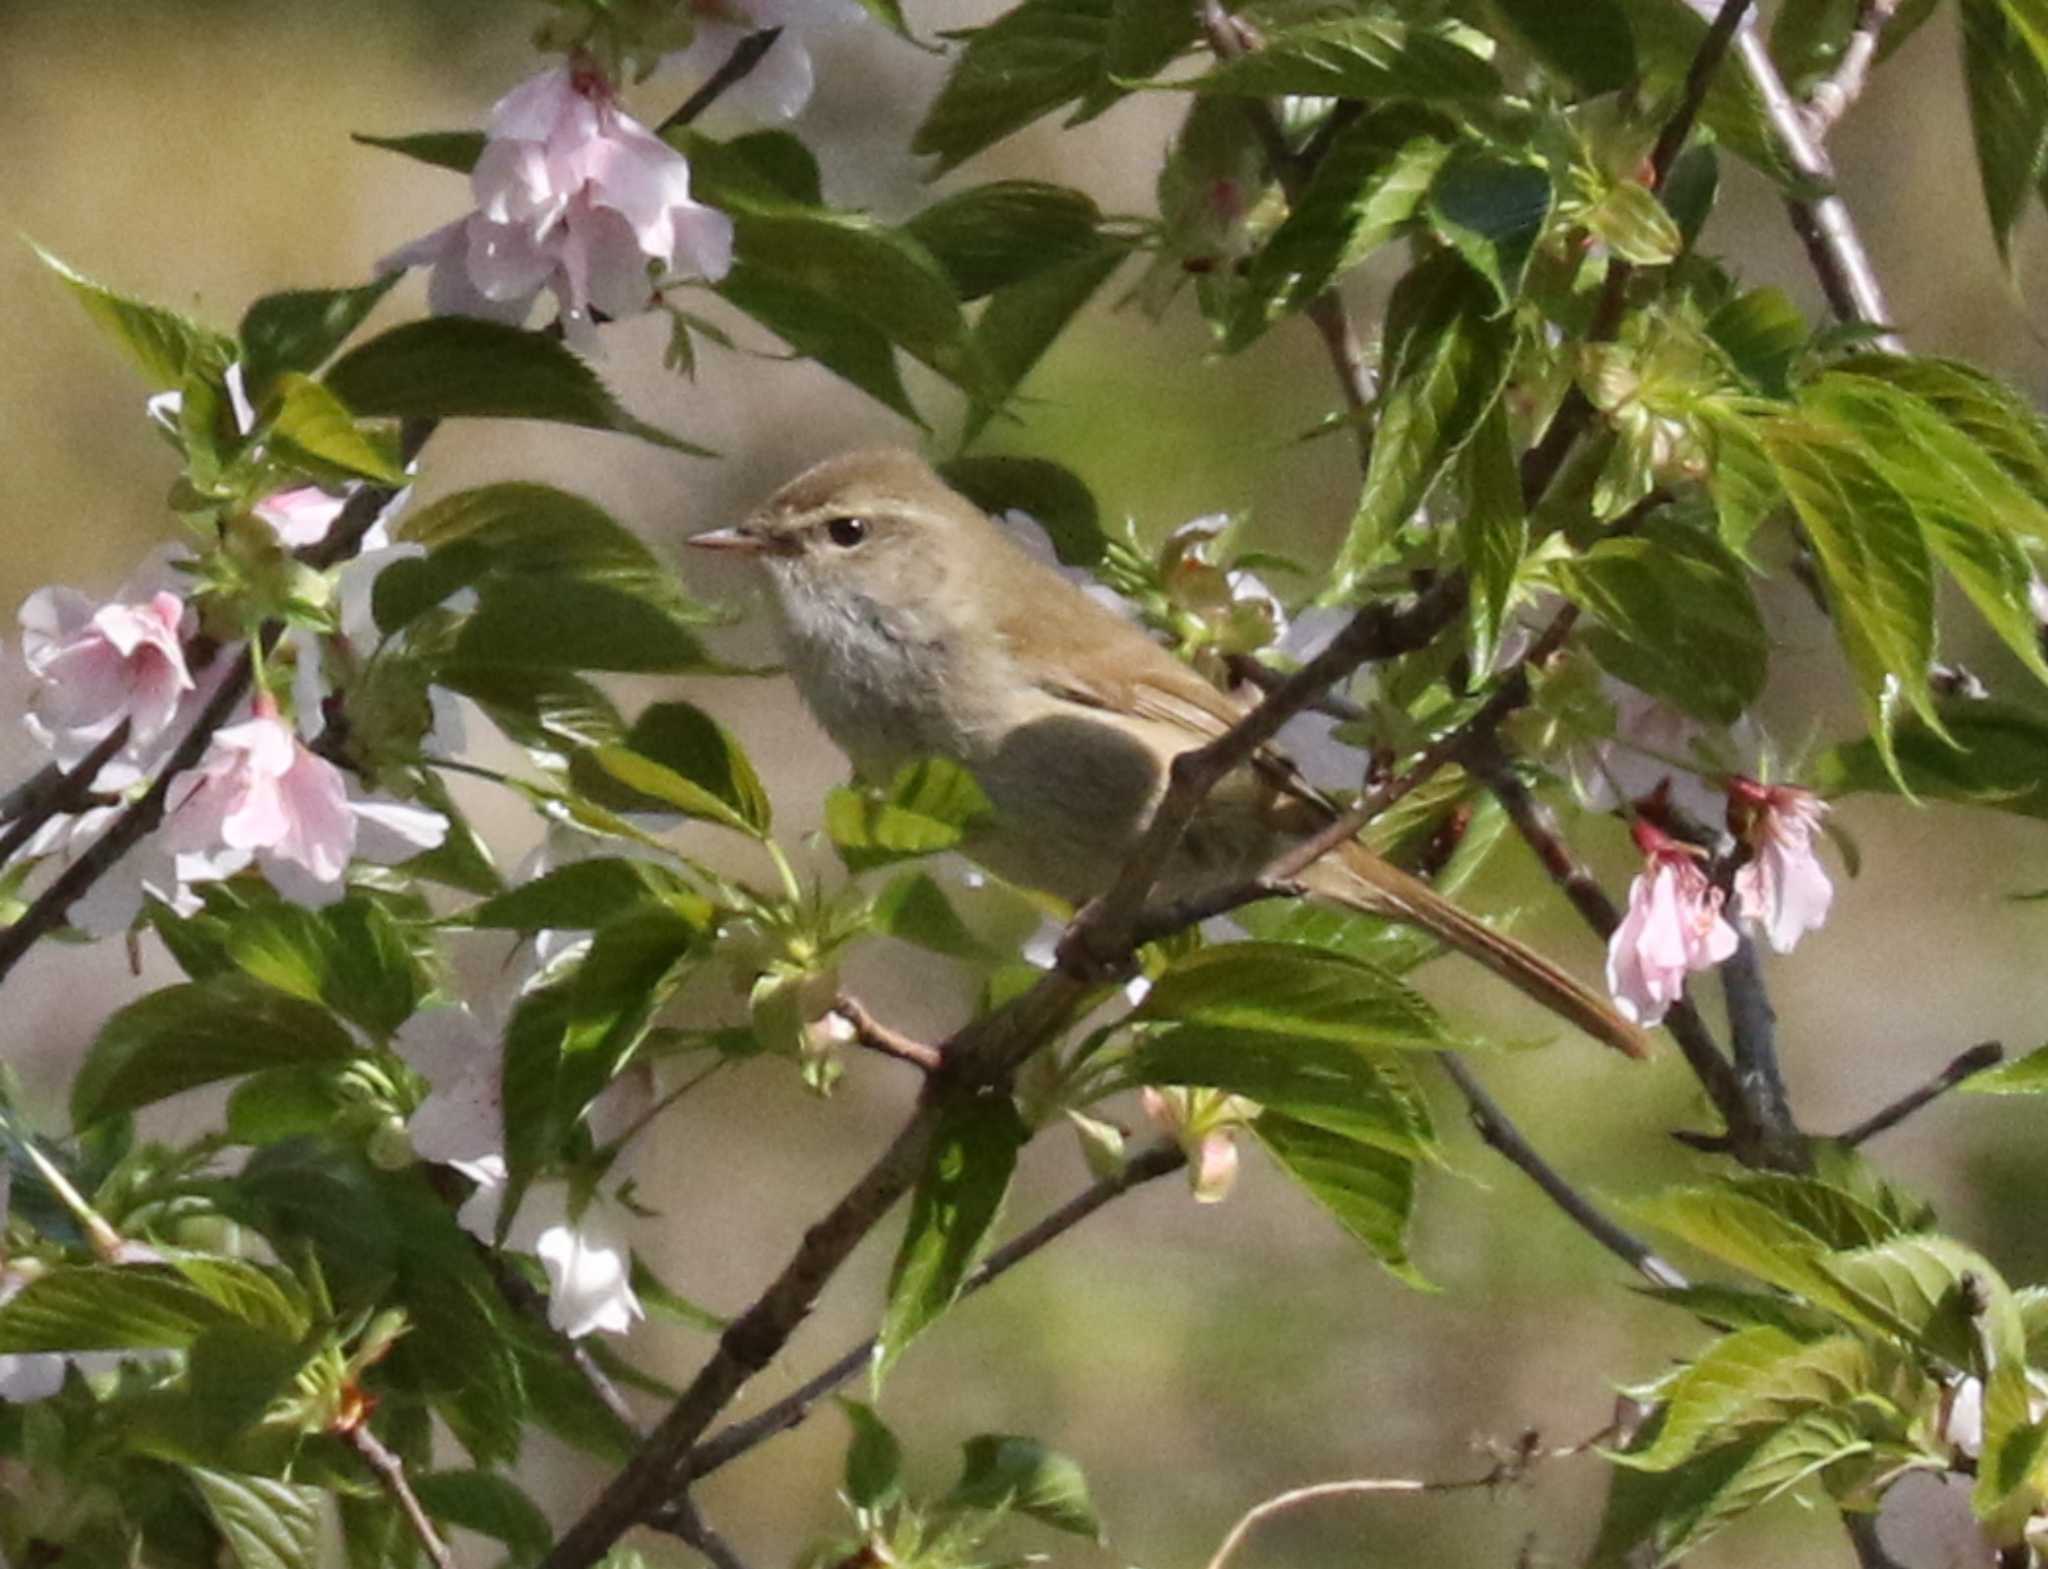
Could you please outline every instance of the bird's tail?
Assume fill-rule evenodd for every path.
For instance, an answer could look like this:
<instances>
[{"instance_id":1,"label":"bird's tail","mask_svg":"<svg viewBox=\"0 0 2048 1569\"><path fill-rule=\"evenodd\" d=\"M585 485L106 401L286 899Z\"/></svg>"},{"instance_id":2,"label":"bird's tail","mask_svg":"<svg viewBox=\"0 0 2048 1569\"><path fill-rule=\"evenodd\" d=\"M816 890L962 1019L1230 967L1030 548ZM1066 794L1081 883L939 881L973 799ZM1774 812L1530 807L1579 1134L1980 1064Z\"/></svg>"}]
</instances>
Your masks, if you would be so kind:
<instances>
[{"instance_id":1,"label":"bird's tail","mask_svg":"<svg viewBox=\"0 0 2048 1569\"><path fill-rule=\"evenodd\" d=\"M1519 941L1494 930L1414 876L1385 861L1360 844L1349 844L1312 866L1303 879L1313 893L1368 913L1412 924L1473 959L1541 1005L1597 1039L1636 1059L1647 1055L1649 1039L1645 1031L1621 1016L1607 998Z\"/></svg>"}]
</instances>

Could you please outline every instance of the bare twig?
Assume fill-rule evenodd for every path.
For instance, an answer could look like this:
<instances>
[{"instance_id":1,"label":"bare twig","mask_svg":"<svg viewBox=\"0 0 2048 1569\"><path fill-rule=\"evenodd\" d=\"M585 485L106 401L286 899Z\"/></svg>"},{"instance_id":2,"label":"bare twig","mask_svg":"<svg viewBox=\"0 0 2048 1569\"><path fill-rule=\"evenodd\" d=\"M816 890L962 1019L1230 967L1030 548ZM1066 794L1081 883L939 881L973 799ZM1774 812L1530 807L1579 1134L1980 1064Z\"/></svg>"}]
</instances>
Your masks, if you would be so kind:
<instances>
[{"instance_id":1,"label":"bare twig","mask_svg":"<svg viewBox=\"0 0 2048 1569\"><path fill-rule=\"evenodd\" d=\"M729 89L754 71L781 35L782 27L762 28L743 37L719 68L657 128L659 134L692 123Z\"/></svg>"},{"instance_id":2,"label":"bare twig","mask_svg":"<svg viewBox=\"0 0 2048 1569\"><path fill-rule=\"evenodd\" d=\"M1655 1287L1680 1289L1688 1283L1685 1276L1642 1241L1630 1234L1597 1208L1535 1150L1462 1059L1449 1052L1439 1054L1439 1063L1466 1100L1474 1126L1484 1142L1531 1178L1562 1212L1597 1242L1642 1274Z\"/></svg>"},{"instance_id":3,"label":"bare twig","mask_svg":"<svg viewBox=\"0 0 2048 1569\"><path fill-rule=\"evenodd\" d=\"M666 1529L702 1554L715 1569L748 1569L746 1562L704 1518L689 1493L685 1491L673 1500L665 1515Z\"/></svg>"},{"instance_id":4,"label":"bare twig","mask_svg":"<svg viewBox=\"0 0 2048 1569\"><path fill-rule=\"evenodd\" d=\"M0 834L0 867L6 863L52 819L62 814L82 812L94 804L93 784L102 768L126 745L131 727L125 718L69 771L50 764L10 794L4 810L0 814L7 824Z\"/></svg>"},{"instance_id":5,"label":"bare twig","mask_svg":"<svg viewBox=\"0 0 2048 1569\"><path fill-rule=\"evenodd\" d=\"M876 1344L872 1337L849 1349L819 1374L752 1417L728 1425L690 1451L678 1469L685 1481L696 1481L745 1454L776 1435L801 1424L820 1401L856 1377L871 1363ZM1168 1140L1138 1153L1118 1172L1095 1183L1011 1241L994 1250L964 1281L963 1295L979 1291L1125 1193L1184 1167L1185 1155ZM666 1507L649 1520L658 1527L666 1525Z\"/></svg>"},{"instance_id":6,"label":"bare twig","mask_svg":"<svg viewBox=\"0 0 2048 1569\"><path fill-rule=\"evenodd\" d=\"M398 1506L435 1569L453 1569L452 1555L410 1487L401 1460L370 1431L367 1423L358 1422L341 1429L341 1436L372 1472L379 1484Z\"/></svg>"},{"instance_id":7,"label":"bare twig","mask_svg":"<svg viewBox=\"0 0 2048 1569\"><path fill-rule=\"evenodd\" d=\"M1904 353L1904 343L1890 328L1893 319L1869 255L1846 204L1834 190L1836 179L1833 164L1820 141L1812 134L1805 114L1786 88L1764 41L1751 29L1737 39L1737 54L1757 89L1766 116L1780 142L1788 162L1811 187L1828 193L1817 198L1788 200L1788 212L1833 312L1844 323L1881 329L1872 342L1885 352Z\"/></svg>"},{"instance_id":8,"label":"bare twig","mask_svg":"<svg viewBox=\"0 0 2048 1569\"><path fill-rule=\"evenodd\" d=\"M936 1072L943 1063L938 1048L903 1034L878 1020L857 999L842 992L835 1000L832 1011L842 1017L853 1030L855 1044L879 1054L906 1062L926 1073Z\"/></svg>"},{"instance_id":9,"label":"bare twig","mask_svg":"<svg viewBox=\"0 0 2048 1569\"><path fill-rule=\"evenodd\" d=\"M1863 93L1884 32L1898 9L1900 0L1861 0L1859 15L1832 72L1809 89L1804 106L1805 125L1816 143L1824 142L1834 126Z\"/></svg>"},{"instance_id":10,"label":"bare twig","mask_svg":"<svg viewBox=\"0 0 2048 1569\"><path fill-rule=\"evenodd\" d=\"M1839 1135L1840 1142L1854 1147L1895 1126L1969 1078L1997 1065L2004 1057L2002 1045L1996 1041L1984 1041L1962 1052L1934 1077Z\"/></svg>"}]
</instances>

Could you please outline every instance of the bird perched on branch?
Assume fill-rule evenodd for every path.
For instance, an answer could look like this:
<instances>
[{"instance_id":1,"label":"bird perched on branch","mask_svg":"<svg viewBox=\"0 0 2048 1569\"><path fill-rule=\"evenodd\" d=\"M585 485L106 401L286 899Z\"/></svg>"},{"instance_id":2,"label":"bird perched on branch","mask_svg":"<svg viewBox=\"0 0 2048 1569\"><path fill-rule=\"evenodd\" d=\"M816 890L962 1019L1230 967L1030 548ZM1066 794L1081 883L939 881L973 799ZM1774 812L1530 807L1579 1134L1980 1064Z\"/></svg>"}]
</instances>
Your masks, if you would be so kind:
<instances>
[{"instance_id":1,"label":"bird perched on branch","mask_svg":"<svg viewBox=\"0 0 2048 1569\"><path fill-rule=\"evenodd\" d=\"M1080 903L1105 892L1138 845L1165 790L1172 758L1224 734L1247 710L1145 634L1025 552L911 452L878 449L841 455L798 475L740 525L693 537L692 546L748 554L771 582L787 665L811 711L863 776L886 781L906 762L937 755L964 766L989 798L994 814L962 847L997 874ZM1647 1037L1590 987L1352 839L1304 870L1296 879L1318 898L1420 927L1600 1040L1636 1057L1644 1054ZM1191 897L1252 878L1289 845L1333 820L1334 812L1279 751L1267 747L1212 790L1158 880L1164 895Z\"/></svg>"}]
</instances>

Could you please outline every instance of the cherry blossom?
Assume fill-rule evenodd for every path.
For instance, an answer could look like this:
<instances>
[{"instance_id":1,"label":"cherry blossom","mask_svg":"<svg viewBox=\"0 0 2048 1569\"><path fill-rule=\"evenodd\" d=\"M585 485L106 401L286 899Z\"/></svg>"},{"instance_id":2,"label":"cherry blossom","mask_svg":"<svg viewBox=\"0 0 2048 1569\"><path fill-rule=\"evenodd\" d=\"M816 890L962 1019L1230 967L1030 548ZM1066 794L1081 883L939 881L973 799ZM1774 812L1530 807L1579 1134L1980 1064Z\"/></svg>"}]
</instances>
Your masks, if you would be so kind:
<instances>
[{"instance_id":1,"label":"cherry blossom","mask_svg":"<svg viewBox=\"0 0 2048 1569\"><path fill-rule=\"evenodd\" d=\"M579 1204L566 1181L548 1180L532 1184L506 1234L506 1246L538 1256L549 1281L549 1319L552 1326L574 1339L593 1332L626 1333L645 1312L631 1284L631 1254L623 1210L594 1192ZM504 1159L496 1154L452 1163L478 1185L458 1212L457 1221L481 1240L493 1241L508 1177Z\"/></svg>"},{"instance_id":2,"label":"cherry blossom","mask_svg":"<svg viewBox=\"0 0 2048 1569\"><path fill-rule=\"evenodd\" d=\"M430 265L430 307L435 311L520 323L543 288L554 291L571 332L588 339L594 311L613 319L646 312L654 298L649 265L719 279L731 264L732 223L724 214L690 199L690 171L685 158L617 106L610 83L585 61L542 72L511 91L493 109L487 143L470 175L476 210L384 259L380 271Z\"/></svg>"},{"instance_id":3,"label":"cherry blossom","mask_svg":"<svg viewBox=\"0 0 2048 1569\"><path fill-rule=\"evenodd\" d=\"M1805 932L1818 929L1825 922L1832 901L1833 887L1815 852L1813 839L1828 806L1810 791L1790 786L1766 786L1738 775L1729 784L1729 825L1751 846L1752 858L1736 874L1734 887L1741 919L1760 928L1775 951L1788 954Z\"/></svg>"},{"instance_id":4,"label":"cherry blossom","mask_svg":"<svg viewBox=\"0 0 2048 1569\"><path fill-rule=\"evenodd\" d=\"M1180 1144L1187 1157L1190 1186L1197 1203L1217 1203L1227 1197L1235 1182L1240 1164L1234 1130L1256 1114L1255 1106L1242 1098L1207 1089L1146 1087L1140 1093L1141 1106L1151 1121Z\"/></svg>"},{"instance_id":5,"label":"cherry blossom","mask_svg":"<svg viewBox=\"0 0 2048 1569\"><path fill-rule=\"evenodd\" d=\"M258 502L252 509L254 515L271 526L282 545L295 549L316 544L323 539L346 505L348 497L334 494L320 487L310 485L278 491Z\"/></svg>"},{"instance_id":6,"label":"cherry blossom","mask_svg":"<svg viewBox=\"0 0 2048 1569\"><path fill-rule=\"evenodd\" d=\"M1688 973L1717 965L1733 955L1739 938L1722 914L1723 894L1710 884L1702 865L1703 853L1674 839L1639 817L1631 828L1647 863L1631 884L1627 913L1610 940L1606 979L1619 1011L1634 1022L1654 1027L1681 997Z\"/></svg>"},{"instance_id":7,"label":"cherry blossom","mask_svg":"<svg viewBox=\"0 0 2048 1569\"><path fill-rule=\"evenodd\" d=\"M54 586L33 593L20 611L24 663L37 684L27 721L29 729L63 767L73 767L125 721L130 730L122 756L133 765L171 725L183 696L197 687L180 641L188 612L182 598L162 590L141 601L99 605L75 590ZM138 771L132 766L103 781L102 788L120 788L133 781Z\"/></svg>"}]
</instances>

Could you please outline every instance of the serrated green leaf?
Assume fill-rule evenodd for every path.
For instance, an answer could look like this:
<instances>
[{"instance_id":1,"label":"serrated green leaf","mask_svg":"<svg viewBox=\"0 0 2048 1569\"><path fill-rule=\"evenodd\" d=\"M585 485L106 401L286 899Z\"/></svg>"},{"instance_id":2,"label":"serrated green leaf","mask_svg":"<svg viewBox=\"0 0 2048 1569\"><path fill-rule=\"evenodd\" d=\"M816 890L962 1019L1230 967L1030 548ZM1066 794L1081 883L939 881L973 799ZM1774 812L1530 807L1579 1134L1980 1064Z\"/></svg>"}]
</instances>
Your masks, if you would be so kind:
<instances>
[{"instance_id":1,"label":"serrated green leaf","mask_svg":"<svg viewBox=\"0 0 2048 1569\"><path fill-rule=\"evenodd\" d=\"M1497 99L1506 89L1492 65L1464 45L1464 36L1449 26L1411 23L1383 8L1364 15L1338 17L1275 30L1266 35L1261 47L1192 80L1169 85L1193 91L1255 97L1316 95L1372 101L1388 99L1438 100Z\"/></svg>"},{"instance_id":2,"label":"serrated green leaf","mask_svg":"<svg viewBox=\"0 0 2048 1569\"><path fill-rule=\"evenodd\" d=\"M395 272L357 288L285 291L260 297L245 312L237 332L245 372L254 394L260 396L274 376L287 372L311 373L317 370L363 322L403 275Z\"/></svg>"},{"instance_id":3,"label":"serrated green leaf","mask_svg":"<svg viewBox=\"0 0 2048 1569\"><path fill-rule=\"evenodd\" d=\"M650 763L662 770L654 790L643 784L636 788L690 815L720 822L762 838L772 827L772 808L767 792L737 739L711 716L692 704L675 701L650 706L637 717L620 747L598 749L592 756L606 772L632 786L633 780L618 771L629 753L635 769ZM606 801L617 809L630 809L620 803Z\"/></svg>"},{"instance_id":4,"label":"serrated green leaf","mask_svg":"<svg viewBox=\"0 0 2048 1569\"><path fill-rule=\"evenodd\" d=\"M1044 270L1096 255L1102 245L1097 232L1102 216L1094 201L1081 191L1045 182L1004 179L952 193L910 218L902 227L943 267L960 302L977 300Z\"/></svg>"},{"instance_id":5,"label":"serrated green leaf","mask_svg":"<svg viewBox=\"0 0 2048 1569\"><path fill-rule=\"evenodd\" d=\"M186 1465L184 1472L193 1484L240 1569L318 1569L324 1493L318 1488L299 1486L262 1476L242 1475Z\"/></svg>"},{"instance_id":6,"label":"serrated green leaf","mask_svg":"<svg viewBox=\"0 0 2048 1569\"><path fill-rule=\"evenodd\" d=\"M275 382L279 402L268 426L269 439L279 457L317 474L324 468L394 486L405 484L405 472L391 443L362 431L348 409L327 387L298 372L285 372Z\"/></svg>"},{"instance_id":7,"label":"serrated green leaf","mask_svg":"<svg viewBox=\"0 0 2048 1569\"><path fill-rule=\"evenodd\" d=\"M1838 368L1888 383L1932 409L1945 423L1993 461L2036 502L2048 506L2048 427L2026 397L1973 366L1929 356L1864 354L1844 359Z\"/></svg>"},{"instance_id":8,"label":"serrated green leaf","mask_svg":"<svg viewBox=\"0 0 2048 1569\"><path fill-rule=\"evenodd\" d=\"M781 338L800 356L814 361L923 429L925 422L908 396L889 336L845 305L796 280L749 266L742 257L717 287L721 297Z\"/></svg>"},{"instance_id":9,"label":"serrated green leaf","mask_svg":"<svg viewBox=\"0 0 2048 1569\"><path fill-rule=\"evenodd\" d=\"M1194 43L1199 35L1199 22L1192 8L1175 0L1112 0L1105 70L1112 79L1138 80L1157 72Z\"/></svg>"},{"instance_id":10,"label":"serrated green leaf","mask_svg":"<svg viewBox=\"0 0 2048 1569\"><path fill-rule=\"evenodd\" d=\"M1805 348L1809 336L1805 318L1788 295L1776 287L1763 287L1741 294L1717 309L1706 321L1704 331L1748 382L1767 395L1781 398L1789 396L1791 370Z\"/></svg>"},{"instance_id":11,"label":"serrated green leaf","mask_svg":"<svg viewBox=\"0 0 2048 1569\"><path fill-rule=\"evenodd\" d=\"M2012 266L2011 237L2048 167L2048 76L2006 7L1993 0L1960 0L1963 69L1979 175L1995 247L2008 268Z\"/></svg>"},{"instance_id":12,"label":"serrated green leaf","mask_svg":"<svg viewBox=\"0 0 2048 1569\"><path fill-rule=\"evenodd\" d=\"M1364 1244L1391 1275L1414 1288L1429 1288L1407 1257L1407 1231L1415 1205L1417 1169L1415 1161L1269 1110L1261 1114L1252 1125L1259 1140L1280 1166L1353 1237Z\"/></svg>"},{"instance_id":13,"label":"serrated green leaf","mask_svg":"<svg viewBox=\"0 0 2048 1569\"><path fill-rule=\"evenodd\" d=\"M1875 1367L1869 1347L1852 1335L1839 1334L1814 1342L1771 1327L1755 1327L1725 1336L1689 1365L1661 1392L1664 1417L1653 1442L1641 1449L1613 1456L1615 1463L1644 1471L1668 1471L1690 1458L1703 1443L1724 1440L1739 1428L1763 1421L1781 1422L1813 1408L1845 1407L1875 1382Z\"/></svg>"},{"instance_id":14,"label":"serrated green leaf","mask_svg":"<svg viewBox=\"0 0 2048 1569\"><path fill-rule=\"evenodd\" d=\"M1082 1470L1072 1458L1049 1449L1034 1439L1015 1435L983 1434L970 1438L963 1446L962 1474L943 1502L948 1506L996 1512L1019 1512L1051 1527L1100 1543L1104 1536Z\"/></svg>"},{"instance_id":15,"label":"serrated green leaf","mask_svg":"<svg viewBox=\"0 0 2048 1569\"><path fill-rule=\"evenodd\" d=\"M1635 180L1623 180L1610 187L1584 214L1582 220L1587 232L1606 244L1617 255L1637 267L1665 266L1676 259L1687 243L1677 221L1648 187Z\"/></svg>"},{"instance_id":16,"label":"serrated green leaf","mask_svg":"<svg viewBox=\"0 0 2048 1569\"><path fill-rule=\"evenodd\" d=\"M662 431L628 413L585 362L551 335L472 318L445 316L401 324L345 353L328 368L323 383L358 415L409 418L500 418L540 420L625 434L686 454L712 457L710 451Z\"/></svg>"},{"instance_id":17,"label":"serrated green leaf","mask_svg":"<svg viewBox=\"0 0 2048 1569\"><path fill-rule=\"evenodd\" d=\"M239 975L228 974L158 990L119 1010L102 1027L73 1081L71 1108L74 1125L83 1126L108 1115L145 1106L188 1089L272 1067L346 1059L358 1053L356 1043L327 1010Z\"/></svg>"},{"instance_id":18,"label":"serrated green leaf","mask_svg":"<svg viewBox=\"0 0 2048 1569\"><path fill-rule=\"evenodd\" d=\"M1639 70L1627 15L1611 0L1578 0L1565 7L1552 0L1494 0L1511 25L1539 55L1568 76L1589 97L1625 89L1636 83Z\"/></svg>"},{"instance_id":19,"label":"serrated green leaf","mask_svg":"<svg viewBox=\"0 0 2048 1569\"><path fill-rule=\"evenodd\" d=\"M1547 225L1556 192L1547 172L1535 164L1502 157L1468 145L1459 145L1438 169L1429 187L1426 210L1433 230L1491 285L1502 310L1510 307L1519 296L1530 258Z\"/></svg>"},{"instance_id":20,"label":"serrated green leaf","mask_svg":"<svg viewBox=\"0 0 2048 1569\"><path fill-rule=\"evenodd\" d=\"M367 895L356 894L316 912L283 900L254 904L235 914L226 926L225 951L233 963L254 979L274 989L333 1010L381 1040L415 1011L426 983L403 932L391 915Z\"/></svg>"},{"instance_id":21,"label":"serrated green leaf","mask_svg":"<svg viewBox=\"0 0 2048 1569\"><path fill-rule=\"evenodd\" d=\"M243 1327L236 1315L190 1281L156 1269L94 1265L58 1265L32 1281L0 1307L0 1354L167 1348L184 1349L206 1332Z\"/></svg>"},{"instance_id":22,"label":"serrated green leaf","mask_svg":"<svg viewBox=\"0 0 2048 1569\"><path fill-rule=\"evenodd\" d=\"M902 1450L898 1439L869 1404L843 1396L836 1402L854 1428L844 1464L844 1488L846 1496L856 1509L872 1511L884 1508L902 1497Z\"/></svg>"},{"instance_id":23,"label":"serrated green leaf","mask_svg":"<svg viewBox=\"0 0 2048 1569\"><path fill-rule=\"evenodd\" d=\"M1182 957L1157 976L1136 1017L1147 1020L1172 1020L1216 1029L1385 1050L1436 1050L1466 1044L1448 1032L1433 1007L1403 982L1371 963L1327 950L1272 943L1244 942L1208 946Z\"/></svg>"},{"instance_id":24,"label":"serrated green leaf","mask_svg":"<svg viewBox=\"0 0 2048 1569\"><path fill-rule=\"evenodd\" d=\"M634 673L677 673L720 669L694 632L688 619L636 592L589 579L500 576L479 583L477 609L464 621L438 679L460 691L467 672L475 667L514 667L549 671L596 670Z\"/></svg>"},{"instance_id":25,"label":"serrated green leaf","mask_svg":"<svg viewBox=\"0 0 2048 1569\"><path fill-rule=\"evenodd\" d=\"M938 157L935 177L1048 113L1106 84L1106 59L1111 37L1111 0L1026 0L972 33L911 142L912 153Z\"/></svg>"},{"instance_id":26,"label":"serrated green leaf","mask_svg":"<svg viewBox=\"0 0 2048 1569\"><path fill-rule=\"evenodd\" d=\"M651 862L624 858L591 858L556 867L452 918L450 923L473 928L532 932L546 930L590 931L634 910L658 903L664 893L680 887L676 878Z\"/></svg>"},{"instance_id":27,"label":"serrated green leaf","mask_svg":"<svg viewBox=\"0 0 2048 1569\"><path fill-rule=\"evenodd\" d=\"M30 241L30 248L64 283L97 324L131 357L154 388L177 388L195 373L218 373L235 359L235 344L223 334L169 310L129 297L76 271L53 254Z\"/></svg>"},{"instance_id":28,"label":"serrated green leaf","mask_svg":"<svg viewBox=\"0 0 2048 1569\"><path fill-rule=\"evenodd\" d=\"M471 700L512 740L559 763L577 748L607 745L624 737L625 723L607 696L596 686L568 672L500 666L438 668L436 683Z\"/></svg>"},{"instance_id":29,"label":"serrated green leaf","mask_svg":"<svg viewBox=\"0 0 2048 1569\"><path fill-rule=\"evenodd\" d=\"M905 766L885 789L838 787L825 800L825 828L849 870L861 871L958 846L969 829L986 820L992 809L978 784L964 768L942 759L925 759Z\"/></svg>"},{"instance_id":30,"label":"serrated green leaf","mask_svg":"<svg viewBox=\"0 0 2048 1569\"><path fill-rule=\"evenodd\" d=\"M1506 619L1529 543L1529 524L1507 417L1498 403L1487 414L1461 457L1466 502L1457 521L1459 553L1472 585L1468 603L1466 649L1474 680L1482 680L1492 671L1507 624Z\"/></svg>"},{"instance_id":31,"label":"serrated green leaf","mask_svg":"<svg viewBox=\"0 0 2048 1569\"><path fill-rule=\"evenodd\" d=\"M992 382L989 391L970 408L961 443L970 445L1013 395L1064 330L1122 264L1129 251L1122 243L1106 240L1092 254L1034 274L995 293L986 303L973 329L976 344Z\"/></svg>"},{"instance_id":32,"label":"serrated green leaf","mask_svg":"<svg viewBox=\"0 0 2048 1569\"><path fill-rule=\"evenodd\" d=\"M1481 279L1456 257L1445 253L1405 276L1388 305L1389 335L1383 357L1383 392L1366 483L1337 562L1338 582L1347 592L1371 567L1394 532L1416 512L1434 484L1478 428L1504 388L1511 361L1509 327L1504 320L1490 320L1494 296Z\"/></svg>"},{"instance_id":33,"label":"serrated green leaf","mask_svg":"<svg viewBox=\"0 0 2048 1569\"><path fill-rule=\"evenodd\" d=\"M1051 460L1011 455L955 457L937 469L944 481L994 517L1016 509L1026 513L1045 530L1061 563L1071 566L1093 566L1105 553L1107 542L1101 528L1099 509L1090 488L1071 470Z\"/></svg>"},{"instance_id":34,"label":"serrated green leaf","mask_svg":"<svg viewBox=\"0 0 2048 1569\"><path fill-rule=\"evenodd\" d=\"M872 930L954 958L988 964L1002 956L972 934L937 883L923 871L908 871L897 876L879 893L870 909L869 922Z\"/></svg>"},{"instance_id":35,"label":"serrated green leaf","mask_svg":"<svg viewBox=\"0 0 2048 1569\"><path fill-rule=\"evenodd\" d=\"M950 1104L940 1116L912 1202L905 1233L891 1271L887 1304L875 1354L874 1375L878 1383L912 1342L952 1305L1001 1210L1020 1150L1029 1135L1007 1094L987 1093Z\"/></svg>"},{"instance_id":36,"label":"serrated green leaf","mask_svg":"<svg viewBox=\"0 0 2048 1569\"><path fill-rule=\"evenodd\" d=\"M1712 534L1660 520L1636 536L1604 540L1579 557L1555 560L1550 569L1565 593L1586 608L1600 625L1587 642L1601 666L1622 680L1715 724L1731 725L1760 697L1768 672L1768 634L1742 564Z\"/></svg>"},{"instance_id":37,"label":"serrated green leaf","mask_svg":"<svg viewBox=\"0 0 2048 1569\"><path fill-rule=\"evenodd\" d=\"M427 132L386 137L351 132L351 140L359 144L394 152L427 164L464 174L470 173L485 147L486 139L484 132L470 130Z\"/></svg>"},{"instance_id":38,"label":"serrated green leaf","mask_svg":"<svg viewBox=\"0 0 2048 1569\"><path fill-rule=\"evenodd\" d=\"M1909 792L1916 797L1942 800L2048 819L2048 722L2016 707L1986 702L1944 704L1940 710L1944 734L1911 724L1900 727L1892 741L1892 758L1888 759L1871 740L1848 743L1820 752L1809 769L1814 788L1826 795Z\"/></svg>"}]
</instances>

